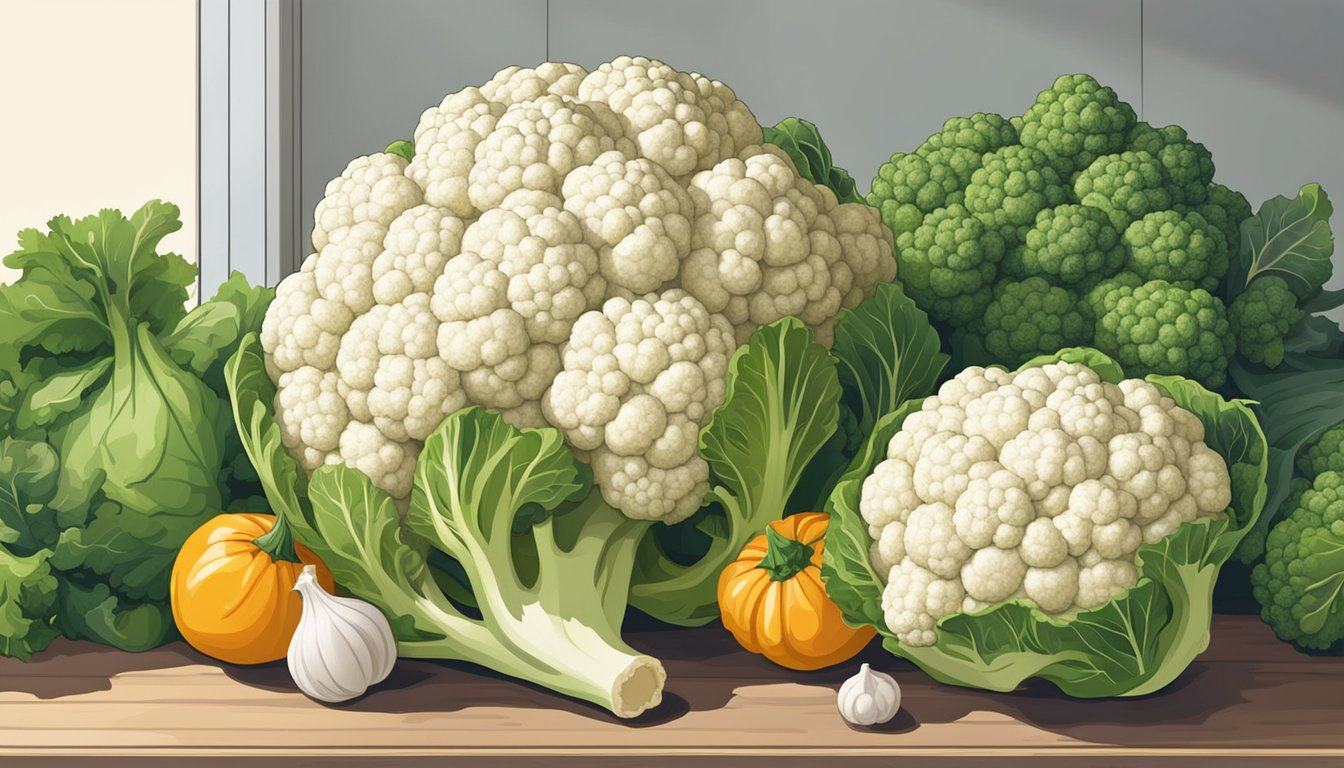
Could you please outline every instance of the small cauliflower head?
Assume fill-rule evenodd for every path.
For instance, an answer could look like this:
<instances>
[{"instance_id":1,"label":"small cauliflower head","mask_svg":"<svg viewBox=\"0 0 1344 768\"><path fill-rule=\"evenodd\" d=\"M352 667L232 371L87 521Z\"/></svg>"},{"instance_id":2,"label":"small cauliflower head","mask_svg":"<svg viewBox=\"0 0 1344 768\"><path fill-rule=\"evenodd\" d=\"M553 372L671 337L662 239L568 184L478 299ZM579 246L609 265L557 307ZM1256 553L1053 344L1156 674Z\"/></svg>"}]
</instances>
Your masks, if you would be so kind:
<instances>
[{"instance_id":1,"label":"small cauliflower head","mask_svg":"<svg viewBox=\"0 0 1344 768\"><path fill-rule=\"evenodd\" d=\"M421 443L447 415L470 404L495 409L516 427L559 427L577 454L593 463L596 484L608 501L633 518L676 521L698 508L709 476L697 452L698 432L724 398L728 358L755 328L789 315L800 317L827 344L839 309L854 307L895 273L892 236L871 206L838 203L833 193L802 178L784 152L763 144L762 130L746 105L723 83L645 58L620 57L591 71L564 62L504 69L480 86L464 88L424 111L414 129L410 160L389 151L355 159L329 185L315 211L311 256L279 285L260 334L269 374L277 382L277 417L285 445L307 472L334 462L357 468L399 501L407 499Z\"/></svg>"},{"instance_id":2,"label":"small cauliflower head","mask_svg":"<svg viewBox=\"0 0 1344 768\"><path fill-rule=\"evenodd\" d=\"M1138 578L1137 551L1197 519L1222 519L1231 498L1231 482L1225 460L1205 444L1203 424L1150 383L1135 378L1109 384L1084 364L1057 362L1012 373L997 369L967 368L922 402L888 443L886 455L862 484L859 506L871 537L870 558L876 572L885 577L883 606L886 624L902 643L916 647L935 643L937 622L951 614L979 611L1008 600L1027 600L1049 615L1066 617L1104 604L1136 585Z\"/></svg>"}]
</instances>

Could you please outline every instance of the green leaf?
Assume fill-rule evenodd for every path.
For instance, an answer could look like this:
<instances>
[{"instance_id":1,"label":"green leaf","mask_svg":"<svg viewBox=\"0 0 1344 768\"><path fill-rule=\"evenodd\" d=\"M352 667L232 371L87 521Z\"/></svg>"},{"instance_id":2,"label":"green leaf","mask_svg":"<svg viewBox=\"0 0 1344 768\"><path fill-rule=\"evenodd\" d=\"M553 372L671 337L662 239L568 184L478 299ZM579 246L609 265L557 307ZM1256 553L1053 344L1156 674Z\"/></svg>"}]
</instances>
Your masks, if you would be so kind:
<instances>
[{"instance_id":1,"label":"green leaf","mask_svg":"<svg viewBox=\"0 0 1344 768\"><path fill-rule=\"evenodd\" d=\"M474 584L484 575L479 567L499 554L499 548L506 549L513 534L515 517L533 504L548 513L587 488L582 466L564 444L562 433L554 429L519 429L507 424L499 414L473 406L450 415L426 441L415 471L416 480L406 518L408 528L460 561Z\"/></svg>"},{"instance_id":2,"label":"green leaf","mask_svg":"<svg viewBox=\"0 0 1344 768\"><path fill-rule=\"evenodd\" d=\"M87 393L101 385L113 361L111 357L99 357L77 367L48 373L30 388L19 412L18 426L22 428L36 426L45 427L50 425L63 415L73 412L85 405Z\"/></svg>"},{"instance_id":3,"label":"green leaf","mask_svg":"<svg viewBox=\"0 0 1344 768\"><path fill-rule=\"evenodd\" d=\"M836 430L841 390L834 360L799 319L785 318L756 330L746 345L739 348L730 360L725 400L700 432L700 454L708 463L716 486L710 494L726 509L727 535L712 539L709 551L691 567L676 567L663 561L641 561L631 592L631 605L660 620L682 626L699 626L717 618L717 579L720 571L752 536L758 535L769 521L780 519L807 465Z\"/></svg>"},{"instance_id":4,"label":"green leaf","mask_svg":"<svg viewBox=\"0 0 1344 768\"><path fill-rule=\"evenodd\" d=\"M832 353L837 360L839 380L846 391L856 393L861 404L859 419L861 435L866 437L879 419L910 398L930 394L949 359L940 349L940 341L927 316L903 291L898 283L878 285L876 293L853 310L842 310L836 325Z\"/></svg>"},{"instance_id":5,"label":"green leaf","mask_svg":"<svg viewBox=\"0 0 1344 768\"><path fill-rule=\"evenodd\" d=\"M1284 361L1273 370L1245 362L1241 357L1234 357L1229 368L1231 379L1241 393L1255 402L1254 408L1269 444L1266 508L1237 550L1238 559L1249 564L1264 553L1265 540L1272 525L1278 520L1289 492L1296 458L1303 448L1314 443L1325 430L1344 421L1344 335L1330 319L1318 316L1307 319L1286 341Z\"/></svg>"},{"instance_id":6,"label":"green leaf","mask_svg":"<svg viewBox=\"0 0 1344 768\"><path fill-rule=\"evenodd\" d=\"M430 636L443 637L430 622L415 619L418 609L410 603L420 591L426 578L424 551L411 545L403 535L395 502L387 493L376 487L366 475L343 464L322 466L314 472L309 489L313 507L312 534L304 541L332 571L338 583L355 595L374 602L391 615L410 615L413 620L404 625L404 640L422 640Z\"/></svg>"},{"instance_id":7,"label":"green leaf","mask_svg":"<svg viewBox=\"0 0 1344 768\"><path fill-rule=\"evenodd\" d=\"M52 623L56 611L58 584L47 560L50 551L40 550L25 557L17 556L0 543L0 655L13 656L26 661L33 653L43 650L58 634Z\"/></svg>"},{"instance_id":8,"label":"green leaf","mask_svg":"<svg viewBox=\"0 0 1344 768\"><path fill-rule=\"evenodd\" d=\"M137 603L120 599L104 583L86 587L69 580L62 580L59 589L60 600L55 621L62 633L73 639L85 639L113 646L125 651L140 652L159 646L170 639L176 632L169 607L165 602Z\"/></svg>"},{"instance_id":9,"label":"green leaf","mask_svg":"<svg viewBox=\"0 0 1344 768\"><path fill-rule=\"evenodd\" d=\"M1318 633L1325 627L1328 620L1339 611L1344 602L1340 599L1344 591L1344 539L1328 529L1313 529L1304 535L1298 545L1300 560L1298 568L1303 572L1297 575L1304 580L1320 576L1306 586L1300 598L1303 602L1305 610L1300 621L1302 630L1307 633Z\"/></svg>"},{"instance_id":10,"label":"green leaf","mask_svg":"<svg viewBox=\"0 0 1344 768\"><path fill-rule=\"evenodd\" d=\"M829 187L835 194L839 202L866 204L864 199L858 192L854 180L845 170L833 166L830 151L823 140L816 125L800 118L787 117L774 126L762 128L764 141L779 147L791 158L800 175L816 184Z\"/></svg>"},{"instance_id":11,"label":"green leaf","mask_svg":"<svg viewBox=\"0 0 1344 768\"><path fill-rule=\"evenodd\" d=\"M1242 243L1232 262L1232 268L1229 274L1230 298L1234 298L1259 275L1273 273L1283 277L1300 300L1314 297L1331 277L1333 242L1329 221L1333 208L1324 190L1317 183L1303 185L1295 198L1277 196L1265 202L1255 216L1242 223Z\"/></svg>"},{"instance_id":12,"label":"green leaf","mask_svg":"<svg viewBox=\"0 0 1344 768\"><path fill-rule=\"evenodd\" d=\"M389 144L383 152L397 155L403 158L409 163L414 157L414 147L410 141L406 140L397 140Z\"/></svg>"},{"instance_id":13,"label":"green leaf","mask_svg":"<svg viewBox=\"0 0 1344 768\"><path fill-rule=\"evenodd\" d=\"M912 661L942 683L1010 692L1031 676L1050 680L1067 695L1086 698L1142 695L1159 690L1175 679L1208 644L1212 592L1220 567L1262 512L1268 452L1259 425L1243 401L1225 401L1194 383L1168 377L1148 377L1151 382L1204 423L1207 443L1250 482L1235 482L1228 520L1201 520L1181 526L1174 534L1138 550L1139 580L1135 587L1100 607L1066 618L1045 615L1029 601L1009 601L972 614L954 614L939 621L934 645L914 648L901 644L887 629L880 604L884 583L867 559L871 540L858 506L863 480L885 456L885 448L907 416L920 408L920 401L912 401L879 422L865 450L842 479L827 505L832 517L824 552L823 575L828 592L851 624L870 624L885 636L884 648ZM1055 358L1087 361L1107 381L1119 381L1124 375L1108 357L1083 348L1031 361L1027 366L1044 364Z\"/></svg>"},{"instance_id":14,"label":"green leaf","mask_svg":"<svg viewBox=\"0 0 1344 768\"><path fill-rule=\"evenodd\" d=\"M50 503L55 493L59 476L59 460L55 451L48 444L5 437L0 443L0 543L16 555L26 556L55 545L64 521Z\"/></svg>"},{"instance_id":15,"label":"green leaf","mask_svg":"<svg viewBox=\"0 0 1344 768\"><path fill-rule=\"evenodd\" d=\"M313 526L313 515L308 496L308 477L284 447L279 426L276 422L273 404L277 388L266 372L263 351L255 333L248 333L225 365L224 374L236 428L243 448L256 472L270 507L275 514L284 517L296 539L318 552L322 546L322 538Z\"/></svg>"},{"instance_id":16,"label":"green leaf","mask_svg":"<svg viewBox=\"0 0 1344 768\"><path fill-rule=\"evenodd\" d=\"M113 500L139 510L158 511L165 515L188 514L201 523L209 512L219 510L222 496L216 483L222 461L222 437L207 425L215 425L221 404L200 379L182 370L169 358L145 324L132 331L123 324L114 328L115 359L109 383L95 394L87 410L65 427L62 442L62 461L68 477L77 482L88 482L95 471L102 473L103 491ZM172 535L179 546L192 527L189 521Z\"/></svg>"},{"instance_id":17,"label":"green leaf","mask_svg":"<svg viewBox=\"0 0 1344 768\"><path fill-rule=\"evenodd\" d=\"M202 376L222 357L226 357L234 350L244 333L259 331L267 308L274 296L274 289L250 285L245 276L235 270L211 300L199 305L185 316L162 340L164 347L176 362Z\"/></svg>"}]
</instances>

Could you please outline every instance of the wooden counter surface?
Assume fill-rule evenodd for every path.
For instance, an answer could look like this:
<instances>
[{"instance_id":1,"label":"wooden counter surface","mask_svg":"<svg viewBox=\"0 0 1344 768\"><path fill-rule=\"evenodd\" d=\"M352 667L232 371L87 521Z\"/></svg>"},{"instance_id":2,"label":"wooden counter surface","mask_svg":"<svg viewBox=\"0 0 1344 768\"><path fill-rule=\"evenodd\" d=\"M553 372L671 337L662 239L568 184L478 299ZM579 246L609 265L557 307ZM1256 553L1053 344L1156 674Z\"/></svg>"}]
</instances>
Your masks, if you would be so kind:
<instances>
[{"instance_id":1,"label":"wooden counter surface","mask_svg":"<svg viewBox=\"0 0 1344 768\"><path fill-rule=\"evenodd\" d=\"M1218 616L1211 646L1168 690L1142 699L1069 701L1044 684L1010 694L992 694L939 685L874 645L860 658L896 676L904 691L904 710L880 732L850 729L835 710L835 690L859 663L814 673L791 673L741 651L721 628L628 634L632 644L663 659L670 678L663 706L634 722L618 722L603 711L463 665L401 661L390 679L359 700L335 707L321 706L296 692L282 663L249 668L218 665L180 643L138 655L62 640L27 664L0 658L0 766L134 765L437 766L834 766L1116 766L1344 766L1344 658L1310 658L1277 641L1255 616Z\"/></svg>"}]
</instances>

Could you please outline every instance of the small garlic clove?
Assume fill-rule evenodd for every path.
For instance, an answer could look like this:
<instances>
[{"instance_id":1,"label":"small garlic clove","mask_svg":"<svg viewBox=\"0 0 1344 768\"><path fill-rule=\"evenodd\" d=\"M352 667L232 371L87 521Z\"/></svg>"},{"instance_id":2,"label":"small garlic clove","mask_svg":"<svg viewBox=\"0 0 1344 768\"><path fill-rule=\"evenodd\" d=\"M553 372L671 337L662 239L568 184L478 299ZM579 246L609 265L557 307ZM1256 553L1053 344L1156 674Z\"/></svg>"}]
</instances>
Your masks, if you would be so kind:
<instances>
[{"instance_id":1,"label":"small garlic clove","mask_svg":"<svg viewBox=\"0 0 1344 768\"><path fill-rule=\"evenodd\" d=\"M303 608L298 627L290 644L287 658L291 676L302 691L316 700L332 703L345 701L362 695L368 687L382 681L390 674L396 659L396 644L386 617L374 606L362 600L330 595L316 582L314 566L304 567L293 589L303 596Z\"/></svg>"},{"instance_id":2,"label":"small garlic clove","mask_svg":"<svg viewBox=\"0 0 1344 768\"><path fill-rule=\"evenodd\" d=\"M859 726L879 725L890 721L899 710L901 699L900 687L890 675L873 671L868 663L864 663L858 673L844 682L837 695L837 704L840 714L846 721Z\"/></svg>"}]
</instances>

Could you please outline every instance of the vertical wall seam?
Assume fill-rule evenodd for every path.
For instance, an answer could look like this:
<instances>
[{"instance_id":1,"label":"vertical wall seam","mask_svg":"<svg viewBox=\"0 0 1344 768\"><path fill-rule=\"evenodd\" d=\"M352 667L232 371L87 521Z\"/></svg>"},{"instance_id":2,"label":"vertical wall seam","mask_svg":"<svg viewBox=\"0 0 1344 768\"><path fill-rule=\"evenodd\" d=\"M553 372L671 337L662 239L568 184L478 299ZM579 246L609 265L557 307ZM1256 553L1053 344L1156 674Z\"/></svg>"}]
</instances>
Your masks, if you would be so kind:
<instances>
[{"instance_id":1,"label":"vertical wall seam","mask_svg":"<svg viewBox=\"0 0 1344 768\"><path fill-rule=\"evenodd\" d=\"M204 219L202 201L203 176L202 171L202 144L201 137L202 125L201 114L203 82L201 17L202 19L202 0L196 0L196 102L195 106L196 144L195 162L196 174L196 216L197 220L196 241L196 290L197 302L201 302L201 294L203 290L202 276L203 256L203 239L202 235Z\"/></svg>"},{"instance_id":2,"label":"vertical wall seam","mask_svg":"<svg viewBox=\"0 0 1344 768\"><path fill-rule=\"evenodd\" d=\"M260 131L262 139L261 148L263 170L262 179L262 260L258 282L264 285L268 282L269 267L273 257L267 251L271 243L270 230L272 219L270 211L270 148L268 144L270 128L270 115L271 79L268 71L270 43L270 14L266 6L266 1L261 1L261 13L263 22L262 49L262 84L261 95L263 107Z\"/></svg>"},{"instance_id":3,"label":"vertical wall seam","mask_svg":"<svg viewBox=\"0 0 1344 768\"><path fill-rule=\"evenodd\" d=\"M232 83L233 79L232 56L232 29L233 7L229 1L225 24L226 51L225 55L226 91L224 116L225 134L225 178L226 234L224 240L225 275L232 271L233 244L231 235L233 223L232 206L233 169L232 162L233 137L232 124Z\"/></svg>"},{"instance_id":4,"label":"vertical wall seam","mask_svg":"<svg viewBox=\"0 0 1344 768\"><path fill-rule=\"evenodd\" d=\"M1145 77L1145 61L1146 55L1144 34L1145 32L1145 0L1139 0L1140 54L1140 87L1139 91L1140 95L1139 99L1140 103L1139 115L1140 119L1144 119L1144 104L1146 80Z\"/></svg>"}]
</instances>

